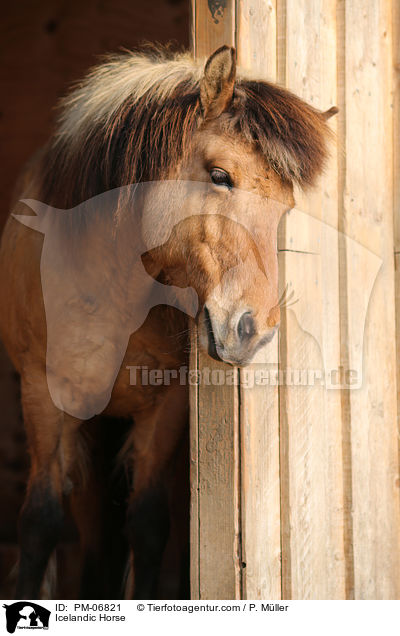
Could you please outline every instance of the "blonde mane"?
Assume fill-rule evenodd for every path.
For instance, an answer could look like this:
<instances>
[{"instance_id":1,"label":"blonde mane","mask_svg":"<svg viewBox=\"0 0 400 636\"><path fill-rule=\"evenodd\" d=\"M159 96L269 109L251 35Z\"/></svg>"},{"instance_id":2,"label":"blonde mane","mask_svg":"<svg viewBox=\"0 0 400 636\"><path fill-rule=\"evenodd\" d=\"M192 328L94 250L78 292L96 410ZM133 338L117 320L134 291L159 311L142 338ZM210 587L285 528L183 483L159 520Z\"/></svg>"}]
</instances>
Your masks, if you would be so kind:
<instances>
[{"instance_id":1,"label":"blonde mane","mask_svg":"<svg viewBox=\"0 0 400 636\"><path fill-rule=\"evenodd\" d=\"M93 68L82 82L76 85L72 93L61 101L62 113L59 120L60 125L57 133L58 137L68 139L73 144L79 141L79 136L83 135L95 125L100 124L107 127L118 110L128 99L133 105L146 95L148 101L163 102L173 94L178 84L182 82L198 90L204 66L204 61L196 62L188 52L171 54L168 49L153 48L148 51L127 51L123 54L106 56L103 63Z\"/></svg>"},{"instance_id":2,"label":"blonde mane","mask_svg":"<svg viewBox=\"0 0 400 636\"><path fill-rule=\"evenodd\" d=\"M42 167L42 200L60 207L71 206L102 192L124 185L167 178L171 168L178 165L185 153L190 151L191 138L201 122L200 83L205 61L194 61L188 53L172 53L167 49L148 48L139 52L126 52L108 57L98 66L62 100L58 128L45 152ZM240 135L264 155L270 165L283 180L296 182L303 187L312 184L323 168L327 153L327 139L330 133L323 114L288 91L272 83L251 79L248 74L239 68L235 86L233 100L224 123L225 131L232 135Z\"/></svg>"}]
</instances>

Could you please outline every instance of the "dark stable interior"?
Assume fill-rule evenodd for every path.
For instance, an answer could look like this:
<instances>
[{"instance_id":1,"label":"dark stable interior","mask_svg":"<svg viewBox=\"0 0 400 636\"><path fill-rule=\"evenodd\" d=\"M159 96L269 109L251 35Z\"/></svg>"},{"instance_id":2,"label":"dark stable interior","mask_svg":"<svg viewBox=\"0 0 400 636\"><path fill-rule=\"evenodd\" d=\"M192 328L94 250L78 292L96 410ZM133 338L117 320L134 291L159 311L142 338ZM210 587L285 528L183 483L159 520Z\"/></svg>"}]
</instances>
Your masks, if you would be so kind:
<instances>
[{"instance_id":1,"label":"dark stable interior","mask_svg":"<svg viewBox=\"0 0 400 636\"><path fill-rule=\"evenodd\" d=\"M134 0L91 0L87 2L52 0L42 0L37 3L23 0L3 7L0 31L1 52L0 83L3 88L0 100L0 151L1 155L0 190L2 205L0 209L0 231L9 213L15 182L24 164L52 133L56 102L72 83L81 78L102 54L139 46L143 42L173 43L176 48L189 47L189 0L153 0L149 4ZM0 343L0 401L1 423L0 448L0 507L1 513L0 536L0 598L14 598L15 578L14 567L18 557L17 534L18 514L23 501L29 462L20 406L18 379ZM124 477L108 479L117 449L130 422L117 420L112 422L104 418L90 425L95 426L99 469L105 477L104 493L112 522L108 527L109 548L104 556L108 585L104 592L106 598L122 598L121 584L126 563L126 551L122 528L127 491ZM164 558L158 596L165 599L188 598L188 505L189 497L187 440L183 440L168 484L172 514L170 538ZM57 550L58 578L55 598L78 598L81 562L77 532L68 511L63 536Z\"/></svg>"}]
</instances>

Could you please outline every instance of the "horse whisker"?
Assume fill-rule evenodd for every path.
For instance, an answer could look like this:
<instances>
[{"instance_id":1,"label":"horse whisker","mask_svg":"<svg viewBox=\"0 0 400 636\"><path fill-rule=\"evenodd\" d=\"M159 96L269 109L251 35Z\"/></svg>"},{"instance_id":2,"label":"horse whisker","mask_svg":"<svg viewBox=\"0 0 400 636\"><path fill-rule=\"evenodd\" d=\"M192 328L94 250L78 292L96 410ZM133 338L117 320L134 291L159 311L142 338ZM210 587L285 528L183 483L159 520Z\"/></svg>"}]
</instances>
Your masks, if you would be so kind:
<instances>
[{"instance_id":1,"label":"horse whisker","mask_svg":"<svg viewBox=\"0 0 400 636\"><path fill-rule=\"evenodd\" d=\"M282 308L280 309L288 308L298 303L299 301L299 297L292 302L288 303L288 302L280 306Z\"/></svg>"},{"instance_id":2,"label":"horse whisker","mask_svg":"<svg viewBox=\"0 0 400 636\"><path fill-rule=\"evenodd\" d=\"M282 307L287 304L290 300L292 300L295 293L292 289L288 295L285 291L284 295L283 293L279 301L278 306Z\"/></svg>"},{"instance_id":3,"label":"horse whisker","mask_svg":"<svg viewBox=\"0 0 400 636\"><path fill-rule=\"evenodd\" d=\"M288 288L289 284L287 283L278 301L277 305L280 305L283 301L288 291Z\"/></svg>"}]
</instances>

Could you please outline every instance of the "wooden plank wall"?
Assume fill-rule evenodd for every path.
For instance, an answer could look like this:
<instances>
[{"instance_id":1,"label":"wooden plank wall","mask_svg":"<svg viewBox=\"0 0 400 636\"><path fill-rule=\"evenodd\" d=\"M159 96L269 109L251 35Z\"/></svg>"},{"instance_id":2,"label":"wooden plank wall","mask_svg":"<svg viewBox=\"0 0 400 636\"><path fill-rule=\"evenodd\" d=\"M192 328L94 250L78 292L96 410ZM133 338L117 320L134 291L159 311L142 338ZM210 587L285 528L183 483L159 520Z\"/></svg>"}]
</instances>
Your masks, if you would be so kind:
<instances>
[{"instance_id":1,"label":"wooden plank wall","mask_svg":"<svg viewBox=\"0 0 400 636\"><path fill-rule=\"evenodd\" d=\"M394 248L395 270L396 320L396 344L397 376L397 412L400 413L400 176L400 78L400 3L395 2L393 13L393 116L393 177L394 189L393 193L394 197L393 201L394 217Z\"/></svg>"},{"instance_id":2,"label":"wooden plank wall","mask_svg":"<svg viewBox=\"0 0 400 636\"><path fill-rule=\"evenodd\" d=\"M382 0L364 4L348 2L345 7L346 34L345 39L346 59L345 63L346 181L343 196L343 219L346 235L357 239L383 260L371 297L364 334L363 388L350 392L351 456L352 470L354 569L354 589L357 598L400 598L399 557L399 521L398 438L396 397L395 312L393 250L393 106L392 83L392 3ZM351 322L357 313L358 292L364 281L364 272L347 258L347 297L355 303L348 303L348 334L351 335Z\"/></svg>"},{"instance_id":3,"label":"wooden plank wall","mask_svg":"<svg viewBox=\"0 0 400 636\"><path fill-rule=\"evenodd\" d=\"M400 13L398 3L383 0L241 0L216 3L193 0L193 48L197 57L204 57L223 44L236 45L239 65L257 73L260 78L279 82L321 110L338 104L341 112L330 123L336 139L326 171L313 192L296 192L296 208L281 225L278 244L282 290L288 283L300 300L297 306L283 313L279 338L259 354L252 367L279 363L279 369L353 369L358 374L359 388L328 389L319 384L269 386L250 388L193 386L191 403L192 531L191 577L193 598L400 599L400 526L397 368L400 352L400 193L399 115ZM195 332L192 349L192 368L219 367L198 350Z\"/></svg>"}]
</instances>

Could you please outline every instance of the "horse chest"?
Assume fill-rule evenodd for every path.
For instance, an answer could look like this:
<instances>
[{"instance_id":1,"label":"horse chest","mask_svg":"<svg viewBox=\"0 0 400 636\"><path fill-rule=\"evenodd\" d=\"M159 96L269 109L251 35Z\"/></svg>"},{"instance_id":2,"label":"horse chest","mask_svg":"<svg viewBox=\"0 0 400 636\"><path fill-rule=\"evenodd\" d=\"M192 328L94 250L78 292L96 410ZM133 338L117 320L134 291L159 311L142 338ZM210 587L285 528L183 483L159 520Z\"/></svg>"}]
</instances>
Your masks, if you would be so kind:
<instances>
[{"instance_id":1,"label":"horse chest","mask_svg":"<svg viewBox=\"0 0 400 636\"><path fill-rule=\"evenodd\" d=\"M107 414L122 416L134 415L138 411L152 407L163 400L169 389L179 383L184 375L181 370L186 368L188 363L188 354L184 346L178 346L175 341L161 329L157 331L143 329L130 337L126 352L113 389L110 402L106 410Z\"/></svg>"}]
</instances>

